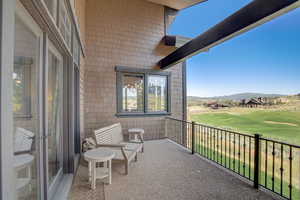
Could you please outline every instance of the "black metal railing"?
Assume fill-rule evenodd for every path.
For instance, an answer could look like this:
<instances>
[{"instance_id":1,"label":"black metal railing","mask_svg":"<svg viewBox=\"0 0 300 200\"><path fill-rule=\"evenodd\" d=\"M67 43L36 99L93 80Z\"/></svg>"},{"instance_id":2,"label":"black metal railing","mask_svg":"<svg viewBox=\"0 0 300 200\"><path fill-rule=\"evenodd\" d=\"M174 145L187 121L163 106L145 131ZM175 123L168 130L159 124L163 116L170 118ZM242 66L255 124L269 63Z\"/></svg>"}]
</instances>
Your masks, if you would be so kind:
<instances>
[{"instance_id":1,"label":"black metal railing","mask_svg":"<svg viewBox=\"0 0 300 200\"><path fill-rule=\"evenodd\" d=\"M194 122L185 121L167 117L165 126L166 132L168 138L190 150L192 153L196 153L241 176L253 182L253 187L258 188L261 186L287 199L300 199L300 146L295 145L282 142L262 137L261 135L257 134L252 135L210 126Z\"/></svg>"}]
</instances>

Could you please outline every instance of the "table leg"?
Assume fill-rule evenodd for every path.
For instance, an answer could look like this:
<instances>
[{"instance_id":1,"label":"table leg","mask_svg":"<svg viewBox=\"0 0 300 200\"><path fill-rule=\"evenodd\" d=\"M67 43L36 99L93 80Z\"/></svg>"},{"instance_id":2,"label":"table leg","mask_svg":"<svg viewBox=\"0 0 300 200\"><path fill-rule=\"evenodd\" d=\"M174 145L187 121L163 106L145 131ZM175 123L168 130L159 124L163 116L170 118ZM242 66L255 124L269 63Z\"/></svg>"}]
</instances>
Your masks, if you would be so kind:
<instances>
[{"instance_id":1,"label":"table leg","mask_svg":"<svg viewBox=\"0 0 300 200\"><path fill-rule=\"evenodd\" d=\"M93 190L96 189L96 163L94 162L92 162L92 168L91 166L92 170L92 181L91 186Z\"/></svg>"},{"instance_id":2,"label":"table leg","mask_svg":"<svg viewBox=\"0 0 300 200\"><path fill-rule=\"evenodd\" d=\"M112 179L111 181L112 177L111 179L111 160L109 160L108 163L108 174L109 172L108 176L109 180L109 184L111 184Z\"/></svg>"},{"instance_id":3,"label":"table leg","mask_svg":"<svg viewBox=\"0 0 300 200\"><path fill-rule=\"evenodd\" d=\"M31 194L32 190L32 181L31 183L32 177L31 166L32 165L28 166L28 178L30 179L29 186L29 191Z\"/></svg>"},{"instance_id":4,"label":"table leg","mask_svg":"<svg viewBox=\"0 0 300 200\"><path fill-rule=\"evenodd\" d=\"M91 167L91 163L89 160L88 165L88 181L91 182L91 175L92 171L91 173L92 168Z\"/></svg>"}]
</instances>

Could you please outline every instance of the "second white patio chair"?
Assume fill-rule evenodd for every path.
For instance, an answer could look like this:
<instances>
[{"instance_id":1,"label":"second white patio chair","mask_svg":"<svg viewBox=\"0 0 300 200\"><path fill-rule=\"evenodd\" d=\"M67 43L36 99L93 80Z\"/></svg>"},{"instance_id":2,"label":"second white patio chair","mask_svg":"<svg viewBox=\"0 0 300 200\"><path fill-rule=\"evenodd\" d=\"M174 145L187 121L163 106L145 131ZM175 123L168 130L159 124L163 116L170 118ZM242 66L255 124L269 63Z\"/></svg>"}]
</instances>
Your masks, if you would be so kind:
<instances>
[{"instance_id":1,"label":"second white patio chair","mask_svg":"<svg viewBox=\"0 0 300 200\"><path fill-rule=\"evenodd\" d=\"M105 127L94 131L95 137L97 143L97 147L105 147L109 148L114 151L115 155L116 156L112 159L115 160L120 161L124 163L125 165L125 173L127 176L128 172L129 164L135 157L136 162L137 160L137 156L138 152L141 152L143 145L142 143L134 142L125 142L124 139L122 132L122 128L120 123L117 123L110 126Z\"/></svg>"}]
</instances>

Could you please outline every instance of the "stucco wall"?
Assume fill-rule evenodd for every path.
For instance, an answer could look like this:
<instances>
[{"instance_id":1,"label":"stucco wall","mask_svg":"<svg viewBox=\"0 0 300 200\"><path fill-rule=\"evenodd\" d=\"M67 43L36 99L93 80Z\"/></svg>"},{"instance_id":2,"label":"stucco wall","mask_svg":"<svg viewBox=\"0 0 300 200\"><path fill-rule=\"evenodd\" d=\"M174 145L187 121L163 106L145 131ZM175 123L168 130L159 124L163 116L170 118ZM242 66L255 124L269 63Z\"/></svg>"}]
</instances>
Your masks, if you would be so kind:
<instances>
[{"instance_id":1,"label":"stucco wall","mask_svg":"<svg viewBox=\"0 0 300 200\"><path fill-rule=\"evenodd\" d=\"M145 128L145 139L157 139L165 136L164 130L164 117L141 117L119 118L115 116L116 112L116 77L115 66L122 66L153 69L158 61L169 53L174 50L161 44L161 41L164 35L164 7L160 5L155 4L142 0L86 0L86 55L84 71L84 126L86 136L91 136L95 129L112 124L120 121L124 130L133 127ZM181 63L169 69L172 71L171 91L171 108L172 116L177 118L182 119L182 76Z\"/></svg>"}]
</instances>

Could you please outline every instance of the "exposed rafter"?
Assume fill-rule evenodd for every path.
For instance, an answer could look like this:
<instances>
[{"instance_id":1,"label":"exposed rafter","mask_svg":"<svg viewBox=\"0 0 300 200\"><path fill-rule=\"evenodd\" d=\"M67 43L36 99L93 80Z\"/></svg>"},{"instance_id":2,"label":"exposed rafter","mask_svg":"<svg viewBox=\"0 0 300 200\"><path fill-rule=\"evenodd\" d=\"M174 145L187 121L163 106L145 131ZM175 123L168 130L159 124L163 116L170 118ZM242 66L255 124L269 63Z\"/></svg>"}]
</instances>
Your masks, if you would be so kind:
<instances>
[{"instance_id":1,"label":"exposed rafter","mask_svg":"<svg viewBox=\"0 0 300 200\"><path fill-rule=\"evenodd\" d=\"M206 51L215 46L238 35L243 33L260 25L270 20L300 6L300 0L254 0L246 6L227 18L204 33L200 35L176 50L161 60L160 60L158 64L162 70L170 67L198 53Z\"/></svg>"},{"instance_id":2,"label":"exposed rafter","mask_svg":"<svg viewBox=\"0 0 300 200\"><path fill-rule=\"evenodd\" d=\"M191 40L191 38L183 37L184 36L172 35L166 35L163 40L164 40L165 45L169 46L173 46L177 48L182 46Z\"/></svg>"}]
</instances>

